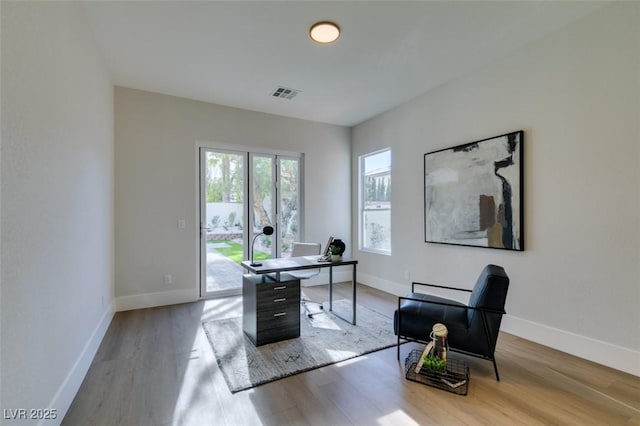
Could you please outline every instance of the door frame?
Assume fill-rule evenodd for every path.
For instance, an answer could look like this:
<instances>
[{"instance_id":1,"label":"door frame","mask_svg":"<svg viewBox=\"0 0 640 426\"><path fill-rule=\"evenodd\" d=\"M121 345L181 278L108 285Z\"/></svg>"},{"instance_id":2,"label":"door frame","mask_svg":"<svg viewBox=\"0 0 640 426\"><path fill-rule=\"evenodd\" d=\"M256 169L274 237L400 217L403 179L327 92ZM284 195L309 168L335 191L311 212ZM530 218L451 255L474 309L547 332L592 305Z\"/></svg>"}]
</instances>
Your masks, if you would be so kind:
<instances>
[{"instance_id":1,"label":"door frame","mask_svg":"<svg viewBox=\"0 0 640 426\"><path fill-rule=\"evenodd\" d=\"M223 290L207 294L203 286L203 279L206 287L206 239L201 238L202 226L201 222L206 215L206 202L202 203L202 193L204 186L204 175L202 171L204 157L200 153L204 150L212 150L244 155L246 163L245 172L246 183L244 188L246 204L245 217L245 226L243 226L243 238L245 242L243 249L244 258L248 259L250 247L248 242L253 238L252 211L252 200L249 189L250 175L253 168L250 154L272 156L291 159L296 157L299 161L299 232L299 239L304 240L304 154L299 152L264 148L252 146L221 143L205 140L197 140L195 144L195 197L196 201L195 218L197 229L195 234L196 252L195 266L197 271L197 278L196 286L200 299L219 298L237 295L241 294L241 286L237 289ZM276 181L278 176L278 161L276 161L275 171ZM279 194L279 183L273 182L277 194ZM275 222L279 223L280 218L276 209ZM277 236L274 246L278 246L280 237ZM275 203L279 202L279 195L277 195ZM279 226L276 226L276 234L278 231Z\"/></svg>"}]
</instances>

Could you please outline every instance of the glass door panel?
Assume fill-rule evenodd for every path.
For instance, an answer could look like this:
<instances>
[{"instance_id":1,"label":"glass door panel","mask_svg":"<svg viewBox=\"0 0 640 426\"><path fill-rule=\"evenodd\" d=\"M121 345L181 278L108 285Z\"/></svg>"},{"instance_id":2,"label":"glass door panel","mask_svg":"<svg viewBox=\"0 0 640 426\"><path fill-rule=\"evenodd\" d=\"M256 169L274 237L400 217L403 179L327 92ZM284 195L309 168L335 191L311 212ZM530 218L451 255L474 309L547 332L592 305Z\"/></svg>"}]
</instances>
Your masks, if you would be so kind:
<instances>
[{"instance_id":1,"label":"glass door panel","mask_svg":"<svg viewBox=\"0 0 640 426\"><path fill-rule=\"evenodd\" d=\"M275 187L274 182L275 170L275 156L252 154L250 155L252 167L250 176L251 192L251 212L252 216L251 241L253 241L253 236L261 232L265 226L271 226L275 228L275 233L271 236L260 235L255 242L253 255L256 260L276 257L277 237L278 226L277 225L274 198L275 200Z\"/></svg>"},{"instance_id":2,"label":"glass door panel","mask_svg":"<svg viewBox=\"0 0 640 426\"><path fill-rule=\"evenodd\" d=\"M278 198L279 226L279 235L280 239L279 250L279 257L289 257L291 254L291 249L293 241L300 241L299 233L300 225L300 219L299 215L300 205L300 190L299 186L300 178L300 172L299 168L300 160L296 158L278 157Z\"/></svg>"},{"instance_id":3,"label":"glass door panel","mask_svg":"<svg viewBox=\"0 0 640 426\"><path fill-rule=\"evenodd\" d=\"M243 271L239 263L245 258L246 234L245 229L246 193L245 189L246 153L208 149L202 148L201 153L201 229L202 275L201 292L202 296L240 294Z\"/></svg>"}]
</instances>

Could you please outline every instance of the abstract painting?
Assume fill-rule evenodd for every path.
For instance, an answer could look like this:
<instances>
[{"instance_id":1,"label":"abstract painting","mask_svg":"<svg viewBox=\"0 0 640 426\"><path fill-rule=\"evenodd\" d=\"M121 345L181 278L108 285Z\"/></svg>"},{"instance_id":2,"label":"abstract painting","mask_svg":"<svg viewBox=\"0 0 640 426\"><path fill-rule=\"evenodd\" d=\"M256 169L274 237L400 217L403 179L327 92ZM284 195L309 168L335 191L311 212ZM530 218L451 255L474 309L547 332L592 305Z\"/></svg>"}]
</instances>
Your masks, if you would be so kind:
<instances>
[{"instance_id":1,"label":"abstract painting","mask_svg":"<svg viewBox=\"0 0 640 426\"><path fill-rule=\"evenodd\" d=\"M524 250L523 225L523 152L524 132L522 130L510 133L424 154L425 204L425 242L461 245L520 251Z\"/></svg>"}]
</instances>

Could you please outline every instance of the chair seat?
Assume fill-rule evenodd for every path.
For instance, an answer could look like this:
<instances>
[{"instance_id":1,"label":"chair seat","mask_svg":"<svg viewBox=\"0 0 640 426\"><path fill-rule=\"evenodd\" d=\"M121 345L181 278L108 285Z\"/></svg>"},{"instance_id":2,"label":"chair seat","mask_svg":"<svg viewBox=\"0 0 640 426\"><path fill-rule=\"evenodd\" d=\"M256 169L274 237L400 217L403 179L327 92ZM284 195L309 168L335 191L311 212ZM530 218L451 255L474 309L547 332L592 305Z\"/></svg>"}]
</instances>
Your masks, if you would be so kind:
<instances>
[{"instance_id":1,"label":"chair seat","mask_svg":"<svg viewBox=\"0 0 640 426\"><path fill-rule=\"evenodd\" d=\"M457 335L461 334L466 336L468 330L467 307L465 304L449 299L436 296L418 293L409 293L406 297L435 303L423 303L415 301L403 301L400 308L402 312L402 335L425 341L430 340L430 333L435 323L444 323L450 331L449 335ZM396 311L394 315L394 330L397 335L398 329L398 312ZM436 303L443 303L455 305L455 307L451 306L443 306ZM451 333L454 329L461 333Z\"/></svg>"}]
</instances>

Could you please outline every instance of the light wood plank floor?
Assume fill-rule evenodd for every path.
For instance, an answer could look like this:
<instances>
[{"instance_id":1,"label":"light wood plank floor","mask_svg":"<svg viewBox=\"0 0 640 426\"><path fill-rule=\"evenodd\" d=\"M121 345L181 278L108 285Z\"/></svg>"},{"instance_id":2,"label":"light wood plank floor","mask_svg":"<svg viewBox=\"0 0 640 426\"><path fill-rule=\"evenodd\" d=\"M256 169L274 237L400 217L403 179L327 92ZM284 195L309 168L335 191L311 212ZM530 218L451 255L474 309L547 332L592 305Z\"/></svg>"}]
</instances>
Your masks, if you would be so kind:
<instances>
[{"instance_id":1,"label":"light wood plank floor","mask_svg":"<svg viewBox=\"0 0 640 426\"><path fill-rule=\"evenodd\" d=\"M241 315L241 298L235 297L172 306L116 313L91 367L72 405L63 421L64 425L384 425L476 424L507 425L523 424L604 425L640 424L640 378L598 365L504 333L500 335L496 353L502 381L496 382L491 362L465 357L472 369L468 396L461 396L404 380L403 361L411 349L420 347L412 343L401 345L401 361L396 361L396 349L392 348L280 380L235 394L229 392L201 326L201 321ZM358 286L358 302L391 317L397 303L395 297L368 287ZM305 295L315 300L326 299L326 287L304 288ZM341 287L338 292L347 297L348 291Z\"/></svg>"}]
</instances>

